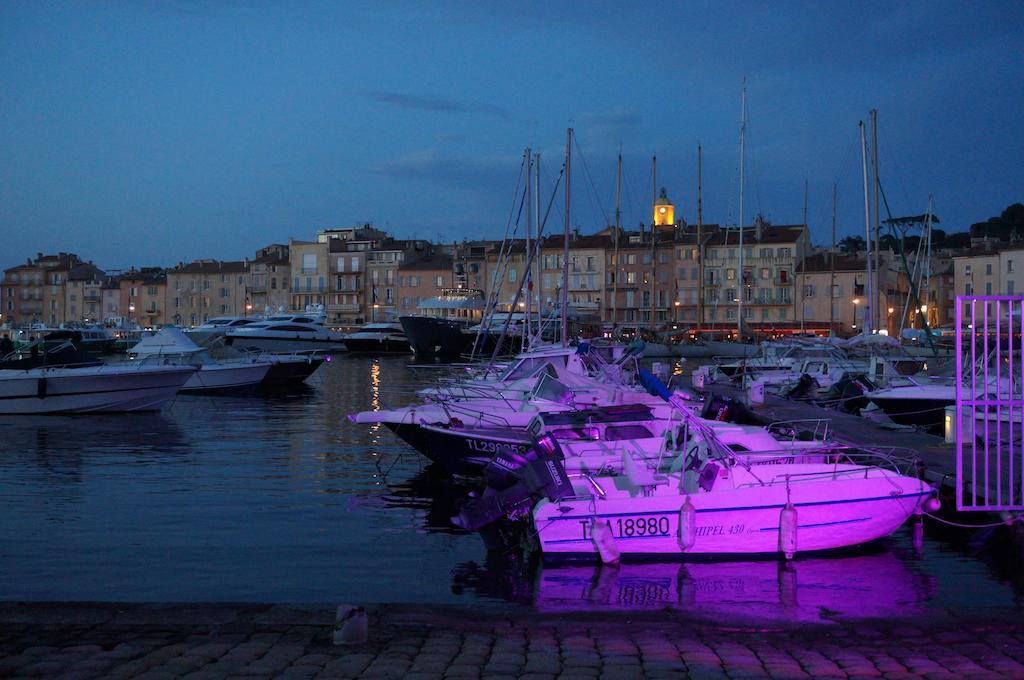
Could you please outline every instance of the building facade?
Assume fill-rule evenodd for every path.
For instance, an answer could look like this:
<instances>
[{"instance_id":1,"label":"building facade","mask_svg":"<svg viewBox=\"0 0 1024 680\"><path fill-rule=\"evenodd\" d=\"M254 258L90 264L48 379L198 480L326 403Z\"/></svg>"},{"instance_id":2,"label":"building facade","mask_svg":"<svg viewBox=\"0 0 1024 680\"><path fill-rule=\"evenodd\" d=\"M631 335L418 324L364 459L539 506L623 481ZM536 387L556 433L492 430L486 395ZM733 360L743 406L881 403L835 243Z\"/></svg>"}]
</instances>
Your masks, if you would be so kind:
<instances>
[{"instance_id":1,"label":"building facade","mask_svg":"<svg viewBox=\"0 0 1024 680\"><path fill-rule=\"evenodd\" d=\"M251 270L249 261L222 261L210 259L205 259L182 264L166 271L166 294L167 308L164 319L169 312L172 324L187 326L195 326L203 323L212 317L229 316L244 316L252 313L252 306L247 297ZM158 285L146 284L145 293L154 295L154 300L143 300L143 315L160 318L159 313L152 310L158 296Z\"/></svg>"},{"instance_id":2,"label":"building facade","mask_svg":"<svg viewBox=\"0 0 1024 680\"><path fill-rule=\"evenodd\" d=\"M291 309L289 245L273 244L256 251L254 259L250 263L250 273L248 295L248 302L254 314L276 313Z\"/></svg>"}]
</instances>

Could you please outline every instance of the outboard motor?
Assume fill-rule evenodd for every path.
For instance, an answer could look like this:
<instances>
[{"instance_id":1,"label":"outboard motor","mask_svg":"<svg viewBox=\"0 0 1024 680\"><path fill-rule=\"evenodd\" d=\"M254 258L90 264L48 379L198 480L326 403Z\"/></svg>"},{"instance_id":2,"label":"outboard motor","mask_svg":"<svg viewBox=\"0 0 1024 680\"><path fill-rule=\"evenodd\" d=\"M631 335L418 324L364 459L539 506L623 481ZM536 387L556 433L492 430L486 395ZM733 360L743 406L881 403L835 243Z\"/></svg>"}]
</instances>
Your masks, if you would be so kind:
<instances>
[{"instance_id":1,"label":"outboard motor","mask_svg":"<svg viewBox=\"0 0 1024 680\"><path fill-rule=\"evenodd\" d=\"M805 399L809 397L809 393L815 382L809 374L803 373L795 385L785 392L782 396L788 399Z\"/></svg>"},{"instance_id":2,"label":"outboard motor","mask_svg":"<svg viewBox=\"0 0 1024 680\"><path fill-rule=\"evenodd\" d=\"M706 402L701 415L704 419L721 421L744 425L767 426L772 421L754 413L738 400L718 396L714 396Z\"/></svg>"},{"instance_id":3,"label":"outboard motor","mask_svg":"<svg viewBox=\"0 0 1024 680\"><path fill-rule=\"evenodd\" d=\"M512 450L500 450L484 469L484 476L489 484L480 496L468 499L459 507L458 514L451 519L455 525L468 530L476 531L501 519L509 517L531 506L538 498L545 497L552 501L573 495L573 488L562 464L564 456L556 440L550 435L546 435L534 440L531 451L526 457Z\"/></svg>"},{"instance_id":4,"label":"outboard motor","mask_svg":"<svg viewBox=\"0 0 1024 680\"><path fill-rule=\"evenodd\" d=\"M829 405L834 405L844 412L858 414L862 408L866 407L869 401L865 395L869 392L874 390L878 387L864 375L860 374L852 376L844 374L843 378L835 383L830 389L825 397Z\"/></svg>"}]
</instances>

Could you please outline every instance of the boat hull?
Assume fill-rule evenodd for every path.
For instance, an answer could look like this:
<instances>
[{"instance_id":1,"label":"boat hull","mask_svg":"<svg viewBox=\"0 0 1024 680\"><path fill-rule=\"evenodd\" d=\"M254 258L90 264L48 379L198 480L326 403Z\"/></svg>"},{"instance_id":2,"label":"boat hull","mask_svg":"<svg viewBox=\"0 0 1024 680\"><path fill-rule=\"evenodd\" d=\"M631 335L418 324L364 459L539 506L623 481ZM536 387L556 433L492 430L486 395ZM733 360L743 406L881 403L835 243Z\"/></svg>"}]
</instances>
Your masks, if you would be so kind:
<instances>
[{"instance_id":1,"label":"boat hull","mask_svg":"<svg viewBox=\"0 0 1024 680\"><path fill-rule=\"evenodd\" d=\"M420 452L453 475L466 475L479 474L485 464L491 461L497 451L511 447L521 455L526 454L530 446L530 441L520 437L511 436L513 431L504 436L496 433L484 433L479 431L455 429L425 425L421 425L419 436L424 450Z\"/></svg>"},{"instance_id":2,"label":"boat hull","mask_svg":"<svg viewBox=\"0 0 1024 680\"><path fill-rule=\"evenodd\" d=\"M612 499L541 501L532 513L544 555L597 555L597 551L589 532L592 519L607 521L617 548L624 555L747 554L780 554L780 516L787 499L785 484L743 488L690 496L697 513L694 545L684 552L678 540L680 509L685 499L679 494ZM826 483L792 484L791 495L797 514L797 542L799 552L826 550L866 543L892 534L933 491L919 479L894 475L889 477L849 478Z\"/></svg>"},{"instance_id":3,"label":"boat hull","mask_svg":"<svg viewBox=\"0 0 1024 680\"><path fill-rule=\"evenodd\" d=\"M350 336L345 341L345 345L350 353L379 354L408 354L411 350L410 343L404 339L388 338L379 339L375 338L354 338Z\"/></svg>"},{"instance_id":4,"label":"boat hull","mask_svg":"<svg viewBox=\"0 0 1024 680\"><path fill-rule=\"evenodd\" d=\"M419 356L456 357L467 352L471 349L474 336L464 333L464 329L468 328L468 323L449 319L420 316L402 316L399 320L413 351Z\"/></svg>"},{"instance_id":5,"label":"boat hull","mask_svg":"<svg viewBox=\"0 0 1024 680\"><path fill-rule=\"evenodd\" d=\"M346 346L343 341L328 338L318 339L317 338L256 336L252 335L239 335L227 334L228 344L242 350L262 352L281 353L308 352L331 353L340 353L346 351Z\"/></svg>"},{"instance_id":6,"label":"boat hull","mask_svg":"<svg viewBox=\"0 0 1024 680\"><path fill-rule=\"evenodd\" d=\"M260 385L270 368L270 363L254 363L234 366L230 365L204 365L192 375L180 390L182 394L199 394L229 392L250 391L254 390Z\"/></svg>"},{"instance_id":7,"label":"boat hull","mask_svg":"<svg viewBox=\"0 0 1024 680\"><path fill-rule=\"evenodd\" d=\"M140 367L102 366L90 368L63 369L59 368L34 369L26 371L0 371L0 415L17 415L147 411L159 410L165 402L172 398L196 371L192 366L164 366Z\"/></svg>"},{"instance_id":8,"label":"boat hull","mask_svg":"<svg viewBox=\"0 0 1024 680\"><path fill-rule=\"evenodd\" d=\"M321 357L311 355L306 357L283 357L274 359L272 364L260 384L260 388L282 388L301 385L318 369L325 360Z\"/></svg>"},{"instance_id":9,"label":"boat hull","mask_svg":"<svg viewBox=\"0 0 1024 680\"><path fill-rule=\"evenodd\" d=\"M921 426L931 429L944 427L945 407L955 404L955 399L928 399L869 397L890 419L897 423L906 425Z\"/></svg>"}]
</instances>

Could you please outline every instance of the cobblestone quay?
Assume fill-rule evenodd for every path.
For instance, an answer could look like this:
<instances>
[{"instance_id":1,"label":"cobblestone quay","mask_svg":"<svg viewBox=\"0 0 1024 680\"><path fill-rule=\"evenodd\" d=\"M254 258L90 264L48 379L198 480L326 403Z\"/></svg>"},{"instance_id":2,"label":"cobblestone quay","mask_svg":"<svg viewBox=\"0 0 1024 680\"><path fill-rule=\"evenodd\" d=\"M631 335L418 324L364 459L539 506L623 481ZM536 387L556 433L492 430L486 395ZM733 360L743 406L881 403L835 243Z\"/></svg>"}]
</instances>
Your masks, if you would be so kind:
<instances>
[{"instance_id":1,"label":"cobblestone quay","mask_svg":"<svg viewBox=\"0 0 1024 680\"><path fill-rule=\"evenodd\" d=\"M867 620L818 625L766 626L712 623L673 612L541 614L518 606L501 610L429 605L382 605L369 608L370 640L363 644L344 648L332 644L334 607L270 605L200 605L0 603L0 677L221 679L226 678L524 678L811 678L1024 678L1024 628L1009 618L956 619L937 612L926 621Z\"/></svg>"}]
</instances>

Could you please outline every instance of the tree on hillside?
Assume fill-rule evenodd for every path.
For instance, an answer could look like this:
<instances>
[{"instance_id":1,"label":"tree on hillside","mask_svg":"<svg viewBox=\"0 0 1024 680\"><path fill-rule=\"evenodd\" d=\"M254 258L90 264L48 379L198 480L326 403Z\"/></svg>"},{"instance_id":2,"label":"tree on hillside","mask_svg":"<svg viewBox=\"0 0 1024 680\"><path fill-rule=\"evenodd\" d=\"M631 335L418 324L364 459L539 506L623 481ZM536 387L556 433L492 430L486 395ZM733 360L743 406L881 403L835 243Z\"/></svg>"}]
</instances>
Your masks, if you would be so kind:
<instances>
[{"instance_id":1,"label":"tree on hillside","mask_svg":"<svg viewBox=\"0 0 1024 680\"><path fill-rule=\"evenodd\" d=\"M859 236L847 236L840 240L837 245L842 252L852 255L859 251L862 251L866 249L864 238Z\"/></svg>"},{"instance_id":2,"label":"tree on hillside","mask_svg":"<svg viewBox=\"0 0 1024 680\"><path fill-rule=\"evenodd\" d=\"M1024 239L1024 204L1016 203L1009 206L997 217L993 217L983 222L972 224L970 228L970 235L976 238L986 237L1006 241L1019 240Z\"/></svg>"}]
</instances>

